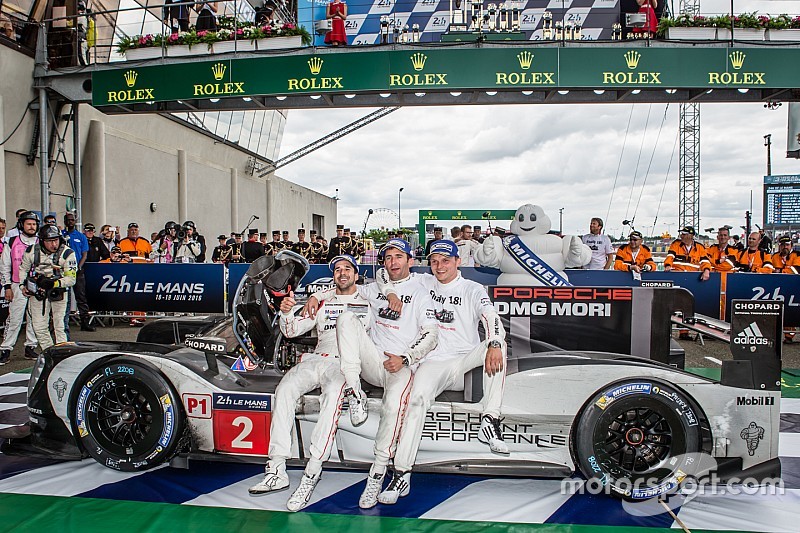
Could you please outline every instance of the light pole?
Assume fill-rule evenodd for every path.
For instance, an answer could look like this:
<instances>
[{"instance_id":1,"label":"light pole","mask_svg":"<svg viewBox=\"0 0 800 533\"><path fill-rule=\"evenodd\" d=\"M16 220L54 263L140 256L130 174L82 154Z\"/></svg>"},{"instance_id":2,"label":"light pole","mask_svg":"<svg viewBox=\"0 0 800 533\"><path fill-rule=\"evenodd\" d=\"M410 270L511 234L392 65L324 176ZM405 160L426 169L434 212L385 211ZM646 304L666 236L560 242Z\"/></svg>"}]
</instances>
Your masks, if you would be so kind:
<instances>
[{"instance_id":1,"label":"light pole","mask_svg":"<svg viewBox=\"0 0 800 533\"><path fill-rule=\"evenodd\" d=\"M398 231L400 231L402 226L401 223L401 194L405 188L401 187L398 192Z\"/></svg>"},{"instance_id":2,"label":"light pole","mask_svg":"<svg viewBox=\"0 0 800 533\"><path fill-rule=\"evenodd\" d=\"M559 234L563 235L563 213L564 209L563 207L559 209Z\"/></svg>"},{"instance_id":3,"label":"light pole","mask_svg":"<svg viewBox=\"0 0 800 533\"><path fill-rule=\"evenodd\" d=\"M767 175L771 177L771 134L766 134L768 135L764 135L764 146L766 147L767 155Z\"/></svg>"}]
</instances>

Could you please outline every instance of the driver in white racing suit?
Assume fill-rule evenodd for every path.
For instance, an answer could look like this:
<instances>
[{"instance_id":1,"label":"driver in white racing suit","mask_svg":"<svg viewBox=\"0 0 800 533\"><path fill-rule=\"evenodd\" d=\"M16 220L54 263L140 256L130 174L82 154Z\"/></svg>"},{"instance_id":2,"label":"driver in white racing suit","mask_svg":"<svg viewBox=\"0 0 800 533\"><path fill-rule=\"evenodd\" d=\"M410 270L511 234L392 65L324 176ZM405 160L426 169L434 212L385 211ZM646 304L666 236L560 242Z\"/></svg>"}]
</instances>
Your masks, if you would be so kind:
<instances>
[{"instance_id":1,"label":"driver in white racing suit","mask_svg":"<svg viewBox=\"0 0 800 533\"><path fill-rule=\"evenodd\" d=\"M354 391L349 400L350 415L354 425L362 424L368 416L366 397L361 388L360 376L372 384L384 388L380 419L375 439L374 450L375 459L368 476L366 486L359 500L359 507L366 509L376 506L388 463L394 453L404 411L411 387L412 373L409 367L424 357L436 346L438 334L433 309L433 304L428 291L419 278L409 275L413 259L411 247L407 241L395 238L388 241L380 251L389 278L398 297L404 305L402 314L391 310L385 297L375 283L358 288L369 300L372 311L371 327L368 335L356 317L350 313L341 314L337 323L337 337L343 373L348 387ZM325 293L317 293L310 300L307 308L312 314L316 299L325 299Z\"/></svg>"},{"instance_id":2,"label":"driver in white racing suit","mask_svg":"<svg viewBox=\"0 0 800 533\"><path fill-rule=\"evenodd\" d=\"M508 454L509 450L503 439L499 420L506 370L506 352L505 331L484 287L476 282L462 278L457 268L461 265L458 245L451 241L442 240L432 243L428 257L433 275L414 274L429 290L433 300L439 328L438 346L423 359L415 370L410 399L402 425L394 461L395 472L389 486L378 496L378 502L391 505L410 492L410 476L419 447L427 412L437 396L446 390L460 390L463 386L465 373L476 367L483 367L483 409L478 437L479 441L488 444L493 453ZM395 288L389 283L384 270L380 270L376 276L382 291L388 296L395 293ZM481 341L478 332L479 321L486 332L486 340ZM390 305L400 311L401 303L390 297Z\"/></svg>"},{"instance_id":3,"label":"driver in white racing suit","mask_svg":"<svg viewBox=\"0 0 800 533\"><path fill-rule=\"evenodd\" d=\"M287 372L275 391L270 432L269 454L264 480L249 489L250 494L256 495L288 488L290 484L284 463L291 457L291 434L295 418L295 408L299 398L318 387L321 388L319 417L311 437L310 456L299 486L286 503L289 511L298 511L306 506L321 475L322 465L331 455L345 389L345 378L341 371L336 336L337 318L347 310L360 323L369 324L369 306L367 301L358 294L355 283L358 277L358 266L353 256L341 255L332 259L328 267L332 270L336 287L324 298L320 298L320 307L314 318L296 316L292 311L295 301L293 292L281 301L279 321L281 332L288 338L298 337L316 327L318 339L317 345L312 352L302 354L301 361Z\"/></svg>"}]
</instances>

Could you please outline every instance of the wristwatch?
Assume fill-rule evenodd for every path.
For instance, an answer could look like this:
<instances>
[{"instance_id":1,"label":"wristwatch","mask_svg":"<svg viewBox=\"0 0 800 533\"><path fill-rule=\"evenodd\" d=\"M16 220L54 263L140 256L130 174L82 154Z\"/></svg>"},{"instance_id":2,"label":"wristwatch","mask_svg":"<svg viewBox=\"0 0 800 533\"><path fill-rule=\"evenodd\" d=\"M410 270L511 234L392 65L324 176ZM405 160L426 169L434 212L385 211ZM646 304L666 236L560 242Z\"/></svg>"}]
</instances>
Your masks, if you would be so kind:
<instances>
[{"instance_id":1,"label":"wristwatch","mask_svg":"<svg viewBox=\"0 0 800 533\"><path fill-rule=\"evenodd\" d=\"M403 365L405 366L409 366L410 363L409 360L408 356L404 355L403 355L399 357L401 357Z\"/></svg>"},{"instance_id":2,"label":"wristwatch","mask_svg":"<svg viewBox=\"0 0 800 533\"><path fill-rule=\"evenodd\" d=\"M501 342L497 340L493 340L488 343L488 347L495 348L501 348L502 346Z\"/></svg>"}]
</instances>

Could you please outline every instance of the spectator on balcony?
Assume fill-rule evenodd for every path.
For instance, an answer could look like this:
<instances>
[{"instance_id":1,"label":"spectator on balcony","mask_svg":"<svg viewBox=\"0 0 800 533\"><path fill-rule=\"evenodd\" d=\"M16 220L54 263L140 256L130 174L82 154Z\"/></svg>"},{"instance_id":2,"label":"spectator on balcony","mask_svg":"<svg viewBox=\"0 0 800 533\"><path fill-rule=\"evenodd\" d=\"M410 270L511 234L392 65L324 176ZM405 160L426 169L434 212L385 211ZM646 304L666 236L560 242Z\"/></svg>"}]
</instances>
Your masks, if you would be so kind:
<instances>
[{"instance_id":1,"label":"spectator on balcony","mask_svg":"<svg viewBox=\"0 0 800 533\"><path fill-rule=\"evenodd\" d=\"M267 24L272 20L273 16L276 6L274 0L266 0L263 5L255 10L255 15L254 20L257 25L262 26Z\"/></svg>"},{"instance_id":2,"label":"spectator on balcony","mask_svg":"<svg viewBox=\"0 0 800 533\"><path fill-rule=\"evenodd\" d=\"M179 0L166 0L163 10L163 16L164 24L171 28L172 33L185 32L189 30L189 13L190 3Z\"/></svg>"},{"instance_id":3,"label":"spectator on balcony","mask_svg":"<svg viewBox=\"0 0 800 533\"><path fill-rule=\"evenodd\" d=\"M198 17L195 26L197 31L217 31L217 25L216 14L218 11L218 2L202 2L195 5L198 12Z\"/></svg>"},{"instance_id":4,"label":"spectator on balcony","mask_svg":"<svg viewBox=\"0 0 800 533\"><path fill-rule=\"evenodd\" d=\"M16 41L16 34L12 23L10 19L2 10L3 4L2 0L0 0L0 35L9 39Z\"/></svg>"},{"instance_id":5,"label":"spectator on balcony","mask_svg":"<svg viewBox=\"0 0 800 533\"><path fill-rule=\"evenodd\" d=\"M324 42L333 46L347 45L347 39L344 20L347 18L347 5L340 0L334 0L326 6L326 18L332 21L331 31L327 32Z\"/></svg>"},{"instance_id":6,"label":"spectator on balcony","mask_svg":"<svg viewBox=\"0 0 800 533\"><path fill-rule=\"evenodd\" d=\"M639 7L639 14L645 14L645 26L632 28L631 31L636 37L647 38L655 37L657 31L658 19L655 10L657 6L657 0L636 0Z\"/></svg>"}]
</instances>

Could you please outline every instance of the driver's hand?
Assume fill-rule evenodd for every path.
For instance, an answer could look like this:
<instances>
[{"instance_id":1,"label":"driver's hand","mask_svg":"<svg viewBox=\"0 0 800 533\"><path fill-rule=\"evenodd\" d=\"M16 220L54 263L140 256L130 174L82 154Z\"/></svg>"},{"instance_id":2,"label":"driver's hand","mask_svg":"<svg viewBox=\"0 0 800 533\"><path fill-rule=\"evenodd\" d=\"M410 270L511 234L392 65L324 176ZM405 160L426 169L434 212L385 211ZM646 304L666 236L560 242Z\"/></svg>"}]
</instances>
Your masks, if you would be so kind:
<instances>
[{"instance_id":1,"label":"driver's hand","mask_svg":"<svg viewBox=\"0 0 800 533\"><path fill-rule=\"evenodd\" d=\"M397 294L392 293L387 296L388 305L389 304L389 309L401 315L403 304Z\"/></svg>"},{"instance_id":2,"label":"driver's hand","mask_svg":"<svg viewBox=\"0 0 800 533\"><path fill-rule=\"evenodd\" d=\"M701 279L703 281L707 281L710 277L710 270L706 269L705 269L702 274Z\"/></svg>"},{"instance_id":3,"label":"driver's hand","mask_svg":"<svg viewBox=\"0 0 800 533\"><path fill-rule=\"evenodd\" d=\"M492 376L503 370L503 357L501 348L489 347L488 346L484 366L485 371L488 376Z\"/></svg>"},{"instance_id":4,"label":"driver's hand","mask_svg":"<svg viewBox=\"0 0 800 533\"><path fill-rule=\"evenodd\" d=\"M284 297L280 305L280 311L285 314L289 314L296 303L294 296L294 292L290 291L288 296Z\"/></svg>"},{"instance_id":5,"label":"driver's hand","mask_svg":"<svg viewBox=\"0 0 800 533\"><path fill-rule=\"evenodd\" d=\"M400 356L387 352L383 353L388 357L383 363L384 368L391 373L395 373L402 369L403 365L403 360Z\"/></svg>"},{"instance_id":6,"label":"driver's hand","mask_svg":"<svg viewBox=\"0 0 800 533\"><path fill-rule=\"evenodd\" d=\"M5 295L4 293L5 300L9 303L13 301L13 291L10 287L9 289L5 289Z\"/></svg>"},{"instance_id":7,"label":"driver's hand","mask_svg":"<svg viewBox=\"0 0 800 533\"><path fill-rule=\"evenodd\" d=\"M303 317L315 318L319 307L319 303L315 296L312 295L307 301L303 308L301 313Z\"/></svg>"}]
</instances>

